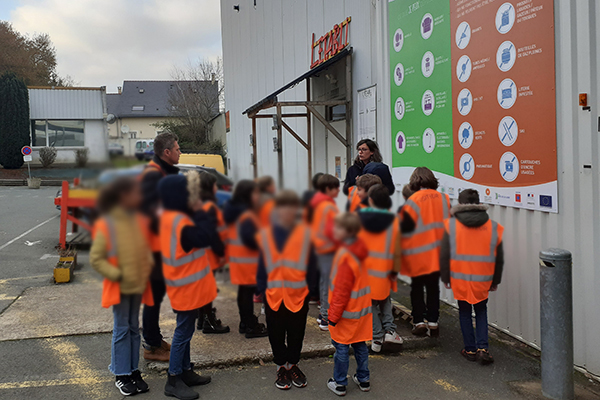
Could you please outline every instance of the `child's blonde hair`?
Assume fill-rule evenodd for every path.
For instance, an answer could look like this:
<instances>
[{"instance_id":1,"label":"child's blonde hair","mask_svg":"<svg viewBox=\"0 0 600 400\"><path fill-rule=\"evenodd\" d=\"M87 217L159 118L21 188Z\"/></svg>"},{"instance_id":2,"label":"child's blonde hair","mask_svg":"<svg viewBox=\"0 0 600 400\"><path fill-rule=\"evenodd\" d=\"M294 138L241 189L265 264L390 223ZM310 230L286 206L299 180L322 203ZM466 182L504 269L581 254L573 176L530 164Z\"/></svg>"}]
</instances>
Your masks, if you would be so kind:
<instances>
[{"instance_id":1,"label":"child's blonde hair","mask_svg":"<svg viewBox=\"0 0 600 400\"><path fill-rule=\"evenodd\" d=\"M356 237L359 232L361 228L361 224L359 216L354 213L342 213L335 217L334 221L336 225L344 229L348 234L352 238Z\"/></svg>"}]
</instances>

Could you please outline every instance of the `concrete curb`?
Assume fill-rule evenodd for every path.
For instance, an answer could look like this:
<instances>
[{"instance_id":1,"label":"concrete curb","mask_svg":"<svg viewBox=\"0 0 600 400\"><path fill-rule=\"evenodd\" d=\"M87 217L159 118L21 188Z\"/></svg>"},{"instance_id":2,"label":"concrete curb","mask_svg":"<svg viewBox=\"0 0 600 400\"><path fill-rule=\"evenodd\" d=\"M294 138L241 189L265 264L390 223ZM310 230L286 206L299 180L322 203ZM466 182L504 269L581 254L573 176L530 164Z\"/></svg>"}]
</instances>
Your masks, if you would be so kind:
<instances>
[{"instance_id":1,"label":"concrete curb","mask_svg":"<svg viewBox=\"0 0 600 400\"><path fill-rule=\"evenodd\" d=\"M25 178L23 179L0 179L0 186L27 186L27 179ZM63 180L49 179L42 179L41 186L56 186L60 187ZM64 179L70 182L73 180L71 179Z\"/></svg>"}]
</instances>

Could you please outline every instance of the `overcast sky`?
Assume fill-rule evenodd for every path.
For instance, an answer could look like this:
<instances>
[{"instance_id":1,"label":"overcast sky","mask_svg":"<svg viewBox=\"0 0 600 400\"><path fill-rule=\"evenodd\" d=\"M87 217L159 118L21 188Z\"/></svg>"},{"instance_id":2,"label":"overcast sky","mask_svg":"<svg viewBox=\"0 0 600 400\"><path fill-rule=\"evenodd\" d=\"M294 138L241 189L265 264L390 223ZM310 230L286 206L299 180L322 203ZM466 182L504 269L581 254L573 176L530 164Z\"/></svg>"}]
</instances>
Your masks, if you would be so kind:
<instances>
[{"instance_id":1,"label":"overcast sky","mask_svg":"<svg viewBox=\"0 0 600 400\"><path fill-rule=\"evenodd\" d=\"M116 87L122 85L123 80L168 80L174 64L181 66L200 58L215 59L221 55L220 8L218 0L0 0L0 19L10 21L20 33L48 33L57 49L58 69L61 75L71 75L80 86L106 86L109 92L116 92Z\"/></svg>"}]
</instances>

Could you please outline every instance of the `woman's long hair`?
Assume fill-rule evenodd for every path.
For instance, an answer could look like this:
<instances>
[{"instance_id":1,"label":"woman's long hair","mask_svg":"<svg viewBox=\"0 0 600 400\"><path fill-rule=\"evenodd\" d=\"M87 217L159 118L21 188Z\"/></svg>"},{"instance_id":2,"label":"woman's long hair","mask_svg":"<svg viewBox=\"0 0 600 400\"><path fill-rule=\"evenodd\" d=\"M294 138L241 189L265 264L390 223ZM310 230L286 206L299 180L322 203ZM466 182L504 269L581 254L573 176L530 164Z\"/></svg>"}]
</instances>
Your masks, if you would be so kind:
<instances>
[{"instance_id":1,"label":"woman's long hair","mask_svg":"<svg viewBox=\"0 0 600 400\"><path fill-rule=\"evenodd\" d=\"M216 197L214 193L214 186L217 182L217 178L213 175L207 172L203 172L199 175L201 176L200 189L200 197L203 202L207 201L211 201L216 203Z\"/></svg>"},{"instance_id":2,"label":"woman's long hair","mask_svg":"<svg viewBox=\"0 0 600 400\"><path fill-rule=\"evenodd\" d=\"M250 180L241 180L236 184L232 197L231 202L232 204L245 205L251 208L255 205L252 204L252 193L257 189L257 185L254 181Z\"/></svg>"},{"instance_id":3,"label":"woman's long hair","mask_svg":"<svg viewBox=\"0 0 600 400\"><path fill-rule=\"evenodd\" d=\"M97 202L97 207L101 214L109 213L114 207L118 205L122 198L124 196L132 192L138 182L133 178L129 177L120 177L106 186L100 191Z\"/></svg>"},{"instance_id":4,"label":"woman's long hair","mask_svg":"<svg viewBox=\"0 0 600 400\"><path fill-rule=\"evenodd\" d=\"M373 153L370 158L370 162L383 162L383 158L381 154L377 143L370 139L361 139L357 144L356 149L358 149L361 145L366 144L371 152ZM358 153L354 163L359 165L363 163L360 159Z\"/></svg>"}]
</instances>

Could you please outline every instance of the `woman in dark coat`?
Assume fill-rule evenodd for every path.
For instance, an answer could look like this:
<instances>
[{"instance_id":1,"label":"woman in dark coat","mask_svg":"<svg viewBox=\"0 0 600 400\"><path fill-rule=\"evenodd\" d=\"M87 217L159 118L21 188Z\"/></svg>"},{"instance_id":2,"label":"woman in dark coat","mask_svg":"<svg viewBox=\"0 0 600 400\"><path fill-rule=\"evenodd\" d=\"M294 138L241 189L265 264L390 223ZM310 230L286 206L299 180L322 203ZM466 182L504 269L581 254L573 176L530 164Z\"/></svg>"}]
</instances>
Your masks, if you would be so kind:
<instances>
[{"instance_id":1,"label":"woman in dark coat","mask_svg":"<svg viewBox=\"0 0 600 400\"><path fill-rule=\"evenodd\" d=\"M357 147L358 154L352 166L348 169L343 189L344 194L347 195L351 187L356 185L356 178L366 173L370 173L379 176L392 196L396 190L388 166L382 163L383 159L378 146L375 141L368 139L364 139L358 142ZM368 165L367 171L364 170Z\"/></svg>"}]
</instances>

